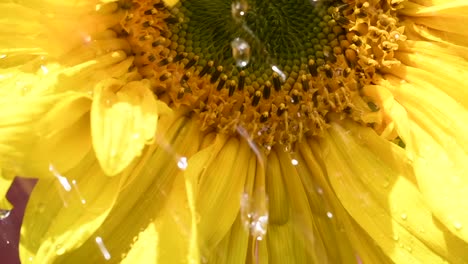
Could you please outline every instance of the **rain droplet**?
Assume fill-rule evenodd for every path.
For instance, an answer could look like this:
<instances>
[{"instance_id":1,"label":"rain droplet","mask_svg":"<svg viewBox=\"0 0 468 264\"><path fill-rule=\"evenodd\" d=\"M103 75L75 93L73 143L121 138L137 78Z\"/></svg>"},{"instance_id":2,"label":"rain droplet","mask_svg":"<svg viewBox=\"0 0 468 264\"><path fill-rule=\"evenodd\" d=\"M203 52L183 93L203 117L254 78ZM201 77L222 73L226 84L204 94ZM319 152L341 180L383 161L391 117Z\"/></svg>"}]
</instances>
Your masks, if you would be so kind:
<instances>
[{"instance_id":1,"label":"rain droplet","mask_svg":"<svg viewBox=\"0 0 468 264\"><path fill-rule=\"evenodd\" d=\"M246 0L236 0L232 2L231 9L233 18L237 21L240 21L246 14L248 10L248 4Z\"/></svg>"},{"instance_id":2,"label":"rain droplet","mask_svg":"<svg viewBox=\"0 0 468 264\"><path fill-rule=\"evenodd\" d=\"M267 232L268 219L268 215L263 215L261 216L260 216L255 220L251 222L251 233L256 239L257 240L263 240Z\"/></svg>"},{"instance_id":3,"label":"rain droplet","mask_svg":"<svg viewBox=\"0 0 468 264\"><path fill-rule=\"evenodd\" d=\"M401 216L402 219L404 220L408 219L406 218L408 217L406 213L402 213Z\"/></svg>"},{"instance_id":4,"label":"rain droplet","mask_svg":"<svg viewBox=\"0 0 468 264\"><path fill-rule=\"evenodd\" d=\"M181 170L185 170L186 169L188 165L187 158L185 157L181 157L177 163L177 165Z\"/></svg>"},{"instance_id":5,"label":"rain droplet","mask_svg":"<svg viewBox=\"0 0 468 264\"><path fill-rule=\"evenodd\" d=\"M7 57L7 55L5 54L0 54L0 59L3 59Z\"/></svg>"},{"instance_id":6,"label":"rain droplet","mask_svg":"<svg viewBox=\"0 0 468 264\"><path fill-rule=\"evenodd\" d=\"M10 215L11 211L10 210L6 210L0 209L0 220L2 220L6 218Z\"/></svg>"},{"instance_id":7,"label":"rain droplet","mask_svg":"<svg viewBox=\"0 0 468 264\"><path fill-rule=\"evenodd\" d=\"M327 217L331 219L332 217L333 219L333 213L329 212L325 213L327 214Z\"/></svg>"},{"instance_id":8,"label":"rain droplet","mask_svg":"<svg viewBox=\"0 0 468 264\"><path fill-rule=\"evenodd\" d=\"M299 161L295 159L291 159L291 161L292 165L297 166L299 162L297 162Z\"/></svg>"},{"instance_id":9,"label":"rain droplet","mask_svg":"<svg viewBox=\"0 0 468 264\"><path fill-rule=\"evenodd\" d=\"M454 225L455 229L457 230L461 230L463 226L460 222L456 221L455 220Z\"/></svg>"},{"instance_id":10,"label":"rain droplet","mask_svg":"<svg viewBox=\"0 0 468 264\"><path fill-rule=\"evenodd\" d=\"M393 235L393 240L396 241L400 240L399 239L399 236L396 234Z\"/></svg>"},{"instance_id":11,"label":"rain droplet","mask_svg":"<svg viewBox=\"0 0 468 264\"><path fill-rule=\"evenodd\" d=\"M251 48L248 42L241 38L236 38L231 42L232 54L232 55L236 62L236 66L242 68L247 66L250 61L251 53Z\"/></svg>"},{"instance_id":12,"label":"rain droplet","mask_svg":"<svg viewBox=\"0 0 468 264\"><path fill-rule=\"evenodd\" d=\"M98 237L95 238L95 240L101 252L106 260L112 259L111 258L111 256L109 252L103 242L102 238L98 236Z\"/></svg>"}]
</instances>

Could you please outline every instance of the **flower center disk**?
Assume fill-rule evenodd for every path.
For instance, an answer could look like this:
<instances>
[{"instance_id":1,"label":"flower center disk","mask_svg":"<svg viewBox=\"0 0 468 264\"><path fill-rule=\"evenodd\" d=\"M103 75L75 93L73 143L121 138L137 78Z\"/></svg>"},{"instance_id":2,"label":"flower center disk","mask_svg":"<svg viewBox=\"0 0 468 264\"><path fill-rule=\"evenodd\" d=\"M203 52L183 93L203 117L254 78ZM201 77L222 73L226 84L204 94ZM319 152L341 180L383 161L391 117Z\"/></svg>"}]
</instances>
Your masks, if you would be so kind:
<instances>
[{"instance_id":1,"label":"flower center disk","mask_svg":"<svg viewBox=\"0 0 468 264\"><path fill-rule=\"evenodd\" d=\"M388 37L395 28L396 19L391 20L392 7L385 2L371 5L367 2L348 2L325 0L316 2L304 1L284 1L234 0L195 1L181 0L172 8L157 0L153 1L134 1L128 5L128 14L122 26L134 53L136 65L140 74L151 81L155 94L173 108L185 109L197 115L203 130L214 129L223 133L241 133L267 148L278 142L288 147L305 135L319 135L327 126L327 113L334 112L343 115L353 115L353 98L359 94L359 88L371 82L375 70L393 59L392 46L378 45L391 39L380 37L385 32ZM376 30L369 32L371 25L376 24ZM377 55L373 46L378 46ZM365 43L373 43L372 47Z\"/></svg>"}]
</instances>

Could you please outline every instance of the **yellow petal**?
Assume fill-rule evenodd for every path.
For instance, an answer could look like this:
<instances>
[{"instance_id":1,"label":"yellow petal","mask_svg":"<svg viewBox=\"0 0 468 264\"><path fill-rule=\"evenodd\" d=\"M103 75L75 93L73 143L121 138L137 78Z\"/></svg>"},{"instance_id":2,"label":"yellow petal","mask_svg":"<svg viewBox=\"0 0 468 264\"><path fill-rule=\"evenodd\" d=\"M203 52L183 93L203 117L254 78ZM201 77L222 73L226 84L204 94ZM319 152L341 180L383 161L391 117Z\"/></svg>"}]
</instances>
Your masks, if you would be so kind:
<instances>
[{"instance_id":1,"label":"yellow petal","mask_svg":"<svg viewBox=\"0 0 468 264\"><path fill-rule=\"evenodd\" d=\"M52 263L58 256L81 246L84 241L99 228L115 202L121 181L120 177L109 178L104 175L92 152L74 169L63 175L58 171L54 171L56 179L40 179L33 191L26 209L21 231L20 246L20 255L22 262L35 263Z\"/></svg>"},{"instance_id":2,"label":"yellow petal","mask_svg":"<svg viewBox=\"0 0 468 264\"><path fill-rule=\"evenodd\" d=\"M91 147L89 135L89 117L90 99L78 93L68 92L62 94L37 96L15 97L4 100L1 104L0 123L0 166L12 173L18 175L33 177L52 177L53 175L49 170L51 165L63 172L72 168L84 157Z\"/></svg>"},{"instance_id":3,"label":"yellow petal","mask_svg":"<svg viewBox=\"0 0 468 264\"><path fill-rule=\"evenodd\" d=\"M337 211L337 205L334 200L330 196L331 192L328 187L328 183L325 179L324 169L320 166L319 162L314 156L311 149L305 141L300 147L300 151L299 155L293 155L297 162L295 166L304 186L313 216L313 221L316 223L319 234L327 252L328 261L331 263L349 263L356 259L355 245L350 241L348 232L343 232L343 227L341 226L342 218Z\"/></svg>"},{"instance_id":4,"label":"yellow petal","mask_svg":"<svg viewBox=\"0 0 468 264\"><path fill-rule=\"evenodd\" d=\"M199 245L202 250L210 251L220 242L230 229L236 218L240 208L240 203L244 189L249 161L252 153L247 143L239 141L233 138L227 140L222 137L211 146L194 156L194 160L199 155L208 155L211 159L206 163L192 163L189 159L189 166L194 166L193 169L185 171L189 179L198 179L198 187L195 193L196 209L199 214L200 222L198 227L199 237Z\"/></svg>"},{"instance_id":5,"label":"yellow petal","mask_svg":"<svg viewBox=\"0 0 468 264\"><path fill-rule=\"evenodd\" d=\"M158 116L156 100L150 89L149 81L145 80L138 82L132 82L125 84L114 79L109 79L101 83L96 87L95 96L93 101L91 114L93 146L97 157L104 171L109 175L114 175L120 172L129 165L134 158L140 155L145 144L149 143L153 140L156 130Z\"/></svg>"},{"instance_id":6,"label":"yellow petal","mask_svg":"<svg viewBox=\"0 0 468 264\"><path fill-rule=\"evenodd\" d=\"M150 223L138 236L137 241L133 244L131 249L124 258L121 263L123 264L144 263L157 263L158 259L158 250L160 246L159 241L159 234L154 224Z\"/></svg>"},{"instance_id":7,"label":"yellow petal","mask_svg":"<svg viewBox=\"0 0 468 264\"><path fill-rule=\"evenodd\" d=\"M324 139L321 146L322 154L331 184L341 202L348 212L356 221L376 242L389 257L396 263L412 263L416 262L431 263L443 263L447 260L454 263L462 263L468 260L467 249L467 244L454 236L443 227L434 222L432 212L427 205L416 184L416 179L412 173L410 164L403 149L381 138L371 130L350 122L343 122L344 128L337 124L333 124L328 135Z\"/></svg>"},{"instance_id":8,"label":"yellow petal","mask_svg":"<svg viewBox=\"0 0 468 264\"><path fill-rule=\"evenodd\" d=\"M195 234L192 230L192 216L189 208L184 176L183 178L184 160L198 150L200 138L198 127L194 125L192 121L185 118L177 118L165 117L160 120L161 130L158 130L157 143L146 148L141 158L137 159L123 174L125 180L117 192L118 198L110 213L100 227L80 248L62 257L63 263L81 263L84 258L91 263L98 263L103 260L103 254L97 249L95 238L99 236L105 245L112 259L117 261L123 258L130 262L134 259L144 258L138 255L140 244L158 244L152 251L158 251L156 255L160 263L188 263L190 244ZM149 229L150 225L154 225L158 238L157 242L150 236L145 235L146 232L154 232ZM149 239L148 243L143 241Z\"/></svg>"},{"instance_id":9,"label":"yellow petal","mask_svg":"<svg viewBox=\"0 0 468 264\"><path fill-rule=\"evenodd\" d=\"M337 247L327 246L327 250L330 252L332 263L344 263L353 262L358 258L364 263L393 263L383 251L366 232L346 211L332 189L327 177L328 177L321 153L321 147L316 139L309 139L307 145L301 146L301 156L312 173L317 185L310 188L310 192L317 192L320 196L320 206L326 206L331 208L329 211L336 215L336 228L339 229L335 232ZM337 257L339 254L342 260L333 262L333 256ZM352 246L354 251L350 252L349 246ZM332 251L337 251L334 255Z\"/></svg>"},{"instance_id":10,"label":"yellow petal","mask_svg":"<svg viewBox=\"0 0 468 264\"><path fill-rule=\"evenodd\" d=\"M465 177L468 173L466 165L468 161L468 143L466 135L468 134L468 111L454 100L439 90L424 86L409 83L396 85L397 80L389 78L392 85L388 86L408 112L414 145L408 146L408 151L414 155L415 163L415 168L418 184L435 214L453 233L468 242L468 231L462 227L468 224L468 210L465 210L467 202L466 193L468 189L468 182Z\"/></svg>"},{"instance_id":11,"label":"yellow petal","mask_svg":"<svg viewBox=\"0 0 468 264\"><path fill-rule=\"evenodd\" d=\"M97 5L97 1L80 0L67 3L55 1L32 1L17 3L6 2L4 1L0 4L1 10L5 11L0 24L0 44L0 50L21 48L26 49L36 48L53 56L59 56L65 54L77 46L84 44L88 36L92 36L97 32L101 32L118 24L124 15L124 12L115 12L118 8L117 2Z\"/></svg>"},{"instance_id":12,"label":"yellow petal","mask_svg":"<svg viewBox=\"0 0 468 264\"><path fill-rule=\"evenodd\" d=\"M278 227L276 236L280 236L276 238L268 237L269 242L273 239L278 239L277 243L289 238L292 248L291 255L288 261L292 263L325 263L329 261L326 252L324 242L320 237L320 231L314 218L311 211L311 207L302 181L298 174L296 167L298 165L297 160L292 158L290 154L280 149L277 149L269 155L267 166L273 166L272 171L277 172L266 177L282 177L284 183L288 194L289 211L290 217L288 222L284 226ZM276 259L273 254L277 254L274 249L270 249L270 259Z\"/></svg>"}]
</instances>

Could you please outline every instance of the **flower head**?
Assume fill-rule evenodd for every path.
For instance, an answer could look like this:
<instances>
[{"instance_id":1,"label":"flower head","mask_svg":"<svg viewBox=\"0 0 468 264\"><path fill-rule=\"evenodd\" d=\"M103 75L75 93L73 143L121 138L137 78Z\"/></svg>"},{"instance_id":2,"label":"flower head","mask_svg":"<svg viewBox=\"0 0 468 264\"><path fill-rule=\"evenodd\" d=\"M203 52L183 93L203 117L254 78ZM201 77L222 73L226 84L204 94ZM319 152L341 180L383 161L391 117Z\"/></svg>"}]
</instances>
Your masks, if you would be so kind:
<instances>
[{"instance_id":1,"label":"flower head","mask_svg":"<svg viewBox=\"0 0 468 264\"><path fill-rule=\"evenodd\" d=\"M458 0L430 1L345 1L330 0L289 2L248 0L224 1L110 1L82 0L69 2L28 0L21 3L0 3L5 13L0 29L4 40L0 46L1 117L0 122L1 193L5 194L14 175L40 178L29 200L21 233L20 255L23 262L92 262L109 261L135 263L265 263L383 263L464 263L468 261L467 167L468 95L465 83L468 66L467 32L464 28L466 3ZM1 199L0 209L12 209L7 199Z\"/></svg>"}]
</instances>

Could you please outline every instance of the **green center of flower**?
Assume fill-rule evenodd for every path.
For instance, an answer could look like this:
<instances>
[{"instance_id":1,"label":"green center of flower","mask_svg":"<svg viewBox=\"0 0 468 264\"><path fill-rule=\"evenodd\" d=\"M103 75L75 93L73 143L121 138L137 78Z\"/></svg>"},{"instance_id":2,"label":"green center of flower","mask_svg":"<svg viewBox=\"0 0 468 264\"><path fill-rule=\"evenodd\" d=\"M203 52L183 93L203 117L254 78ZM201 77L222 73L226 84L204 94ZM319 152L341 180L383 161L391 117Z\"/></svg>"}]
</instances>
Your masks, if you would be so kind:
<instances>
[{"instance_id":1,"label":"green center of flower","mask_svg":"<svg viewBox=\"0 0 468 264\"><path fill-rule=\"evenodd\" d=\"M122 24L135 56L135 64L142 76L151 80L155 94L174 109L185 109L196 114L200 120L202 129L212 129L225 133L240 133L267 147L277 143L289 146L305 135L318 135L327 127L327 114L332 112L360 119L352 100L359 96L359 88L370 83L376 70L391 61L398 37L390 3L378 1L372 4L363 1L344 4L340 1L324 0L318 2L302 0L290 1L226 0L198 1L182 0L172 7L168 7L162 2L156 1L134 1L130 6L127 17Z\"/></svg>"}]
</instances>

